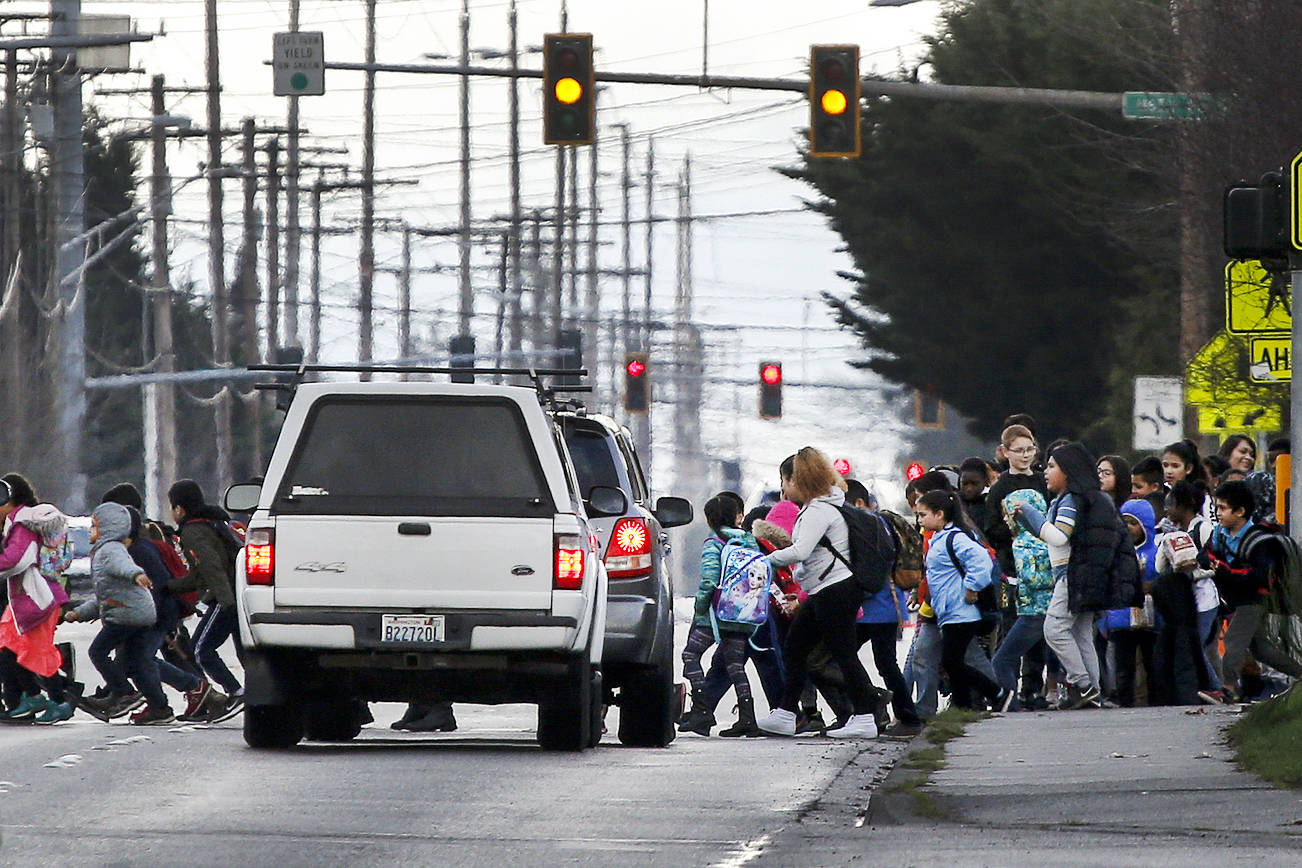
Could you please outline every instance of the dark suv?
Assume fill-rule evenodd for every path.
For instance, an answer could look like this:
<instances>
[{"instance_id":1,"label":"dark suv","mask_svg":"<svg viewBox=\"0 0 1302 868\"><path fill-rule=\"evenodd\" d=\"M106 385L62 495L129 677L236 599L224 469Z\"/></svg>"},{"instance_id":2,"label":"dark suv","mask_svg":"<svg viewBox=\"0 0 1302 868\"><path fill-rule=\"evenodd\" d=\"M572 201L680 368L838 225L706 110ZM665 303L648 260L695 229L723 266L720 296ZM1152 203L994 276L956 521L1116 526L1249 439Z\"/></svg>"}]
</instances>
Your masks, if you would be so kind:
<instances>
[{"instance_id":1,"label":"dark suv","mask_svg":"<svg viewBox=\"0 0 1302 868\"><path fill-rule=\"evenodd\" d=\"M556 414L586 503L587 493L598 487L618 488L625 493L629 505L623 515L601 517L589 514L589 524L597 530L609 580L602 672L608 703L621 707L618 737L625 745L666 746L673 740L681 699L674 683L672 584L669 573L667 528L689 524L693 515L690 502L678 497L661 497L652 506L648 487L629 433L610 418L576 410Z\"/></svg>"}]
</instances>

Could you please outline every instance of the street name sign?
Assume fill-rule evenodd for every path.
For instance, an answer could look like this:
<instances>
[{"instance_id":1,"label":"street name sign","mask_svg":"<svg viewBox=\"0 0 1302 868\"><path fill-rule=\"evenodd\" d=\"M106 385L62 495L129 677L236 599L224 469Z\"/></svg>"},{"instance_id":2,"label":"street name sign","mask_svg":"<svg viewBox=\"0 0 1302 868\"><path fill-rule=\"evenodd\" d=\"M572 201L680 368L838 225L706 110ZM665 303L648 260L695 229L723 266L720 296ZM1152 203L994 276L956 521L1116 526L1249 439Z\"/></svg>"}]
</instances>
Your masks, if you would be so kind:
<instances>
[{"instance_id":1,"label":"street name sign","mask_svg":"<svg viewBox=\"0 0 1302 868\"><path fill-rule=\"evenodd\" d=\"M324 72L323 33L319 31L293 31L273 34L273 58L274 96L286 96L323 95L325 91Z\"/></svg>"},{"instance_id":2,"label":"street name sign","mask_svg":"<svg viewBox=\"0 0 1302 868\"><path fill-rule=\"evenodd\" d=\"M1127 119L1178 120L1200 120L1205 116L1203 107L1210 98L1209 94L1195 94L1164 92L1124 92L1122 114Z\"/></svg>"}]
</instances>

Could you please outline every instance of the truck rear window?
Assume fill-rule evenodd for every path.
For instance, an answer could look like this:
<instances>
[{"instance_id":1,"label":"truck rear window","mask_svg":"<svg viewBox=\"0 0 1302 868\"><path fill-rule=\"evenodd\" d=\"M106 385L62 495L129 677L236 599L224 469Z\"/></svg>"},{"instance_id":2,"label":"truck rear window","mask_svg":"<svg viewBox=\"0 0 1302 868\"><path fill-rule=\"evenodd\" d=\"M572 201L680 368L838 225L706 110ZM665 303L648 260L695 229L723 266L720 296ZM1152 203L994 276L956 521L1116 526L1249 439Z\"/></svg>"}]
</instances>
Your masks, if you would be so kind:
<instances>
[{"instance_id":1,"label":"truck rear window","mask_svg":"<svg viewBox=\"0 0 1302 868\"><path fill-rule=\"evenodd\" d=\"M313 407L277 495L275 511L287 514L342 515L391 515L537 517L554 514L554 506L528 430L517 405L501 398L428 397L358 398L343 396L321 400Z\"/></svg>"},{"instance_id":2,"label":"truck rear window","mask_svg":"<svg viewBox=\"0 0 1302 868\"><path fill-rule=\"evenodd\" d=\"M586 499L591 489L597 485L621 488L619 476L606 438L602 433L572 428L566 431L566 441L580 486L582 496Z\"/></svg>"}]
</instances>

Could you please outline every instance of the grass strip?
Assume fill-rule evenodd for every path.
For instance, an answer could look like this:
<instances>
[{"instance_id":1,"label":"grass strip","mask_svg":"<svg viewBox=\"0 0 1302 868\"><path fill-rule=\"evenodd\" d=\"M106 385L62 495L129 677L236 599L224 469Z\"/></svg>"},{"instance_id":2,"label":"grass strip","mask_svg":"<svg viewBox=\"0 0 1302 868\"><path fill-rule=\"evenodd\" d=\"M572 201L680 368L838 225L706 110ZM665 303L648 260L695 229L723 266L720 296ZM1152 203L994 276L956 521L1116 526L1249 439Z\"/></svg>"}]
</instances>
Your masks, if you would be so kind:
<instances>
[{"instance_id":1,"label":"grass strip","mask_svg":"<svg viewBox=\"0 0 1302 868\"><path fill-rule=\"evenodd\" d=\"M1302 752L1297 749L1302 743L1302 691L1295 686L1284 694L1252 706L1228 731L1230 744L1241 766L1278 787L1302 788Z\"/></svg>"}]
</instances>

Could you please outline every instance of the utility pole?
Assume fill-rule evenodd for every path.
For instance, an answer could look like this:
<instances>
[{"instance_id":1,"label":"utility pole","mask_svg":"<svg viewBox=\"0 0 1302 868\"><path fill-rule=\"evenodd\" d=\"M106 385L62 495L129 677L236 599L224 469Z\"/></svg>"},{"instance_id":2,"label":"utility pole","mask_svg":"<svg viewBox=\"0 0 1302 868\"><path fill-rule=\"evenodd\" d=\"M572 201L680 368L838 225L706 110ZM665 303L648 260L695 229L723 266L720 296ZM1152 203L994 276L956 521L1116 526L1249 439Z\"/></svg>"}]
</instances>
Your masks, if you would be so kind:
<instances>
[{"instance_id":1,"label":"utility pole","mask_svg":"<svg viewBox=\"0 0 1302 868\"><path fill-rule=\"evenodd\" d=\"M85 231L83 128L81 77L76 61L76 48L52 48L50 82L55 120L55 136L52 165L56 209L55 256L55 287L62 309L55 407L58 415L54 462L57 496L61 498L61 506L69 513L85 513L87 476L84 471L83 439L87 405L85 389L85 315L87 300L81 291L85 286L84 264L86 252L84 244L76 240ZM79 30L81 0L51 0L51 35L56 36L75 36Z\"/></svg>"},{"instance_id":2,"label":"utility pole","mask_svg":"<svg viewBox=\"0 0 1302 868\"><path fill-rule=\"evenodd\" d=\"M512 77L510 87L510 186L511 206L510 273L509 290L511 295L510 348L514 359L518 359L523 346L522 281L522 223L519 113L519 79ZM509 60L511 71L519 72L517 0L510 0L508 16L509 32Z\"/></svg>"},{"instance_id":3,"label":"utility pole","mask_svg":"<svg viewBox=\"0 0 1302 868\"><path fill-rule=\"evenodd\" d=\"M601 402L601 384L600 373L603 369L600 363L599 342L599 321L600 301L598 275L598 240L599 236L598 215L598 161L597 138L595 131L589 151L590 171L588 196L589 212L589 230L587 263L584 334L584 352L587 366L595 372L589 379L594 390L593 402L599 406Z\"/></svg>"},{"instance_id":4,"label":"utility pole","mask_svg":"<svg viewBox=\"0 0 1302 868\"><path fill-rule=\"evenodd\" d=\"M566 251L568 286L567 305L566 311L569 319L572 323L578 319L580 311L577 286L578 274L578 225L580 212L578 194L578 150L572 146L568 164L568 204L567 208L568 236Z\"/></svg>"},{"instance_id":5,"label":"utility pole","mask_svg":"<svg viewBox=\"0 0 1302 868\"><path fill-rule=\"evenodd\" d=\"M240 260L241 270L238 299L233 299L239 317L240 329L236 338L241 358L253 362L260 361L257 316L259 297L257 266L258 230L256 204L258 177L256 161L256 124L254 118L248 116L243 123L243 239ZM260 395L255 392L252 400L243 405L248 415L248 425L253 431L253 446L249 464L245 466L242 461L236 471L239 478L246 478L262 470L261 406L258 402ZM271 213L269 219L274 227L276 217ZM232 455L233 470L236 462ZM269 292L273 284L269 279ZM274 164L268 170L274 172Z\"/></svg>"},{"instance_id":6,"label":"utility pole","mask_svg":"<svg viewBox=\"0 0 1302 868\"><path fill-rule=\"evenodd\" d=\"M625 345L629 350L637 343L643 352L650 353L651 347L652 299L652 266L654 242L654 142L648 137L648 145L645 181L646 213L645 264L644 272L645 280L643 312L641 327L635 331L636 341L630 339ZM635 414L632 429L635 445L642 460L644 472L650 485L653 478L653 434L652 425L654 410L654 400L649 402L645 414ZM657 365L653 358L652 365Z\"/></svg>"},{"instance_id":7,"label":"utility pole","mask_svg":"<svg viewBox=\"0 0 1302 868\"><path fill-rule=\"evenodd\" d=\"M688 492L691 499L705 496L708 477L701 449L700 425L704 372L702 338L693 321L693 243L691 197L691 167L690 156L685 159L678 187L678 212L676 222L678 249L674 331L675 354L674 425L678 476L675 481L676 489Z\"/></svg>"},{"instance_id":8,"label":"utility pole","mask_svg":"<svg viewBox=\"0 0 1302 868\"><path fill-rule=\"evenodd\" d=\"M554 246L552 252L550 298L549 311L551 319L550 349L559 349L561 342L561 332L564 326L563 319L563 285L565 230L565 167L568 148L560 145L556 150L556 182L554 224Z\"/></svg>"},{"instance_id":9,"label":"utility pole","mask_svg":"<svg viewBox=\"0 0 1302 868\"><path fill-rule=\"evenodd\" d=\"M411 227L404 222L402 229L402 266L399 289L399 305L400 309L399 330L399 358L405 361L411 357L411 332L410 328L411 314Z\"/></svg>"},{"instance_id":10,"label":"utility pole","mask_svg":"<svg viewBox=\"0 0 1302 868\"><path fill-rule=\"evenodd\" d=\"M230 360L227 324L228 309L224 270L224 242L222 174L220 92L217 0L205 0L207 97L208 191L208 264L210 291L212 295L212 326L214 362L217 367L227 366ZM218 488L231 480L232 441L230 389L224 386L217 394L215 403L216 443L216 464L213 482Z\"/></svg>"},{"instance_id":11,"label":"utility pole","mask_svg":"<svg viewBox=\"0 0 1302 868\"><path fill-rule=\"evenodd\" d=\"M550 287L551 283L545 279L542 263L542 213L534 209L531 220L531 287L531 315L530 320L532 349L536 355L544 345L544 333L545 313L549 306L544 297L544 287Z\"/></svg>"},{"instance_id":12,"label":"utility pole","mask_svg":"<svg viewBox=\"0 0 1302 868\"><path fill-rule=\"evenodd\" d=\"M323 173L318 172L318 177L313 183L311 192L313 220L311 232L311 266L309 348L306 357L309 363L318 364L320 341L321 306L320 294L321 232L321 199L323 184Z\"/></svg>"},{"instance_id":13,"label":"utility pole","mask_svg":"<svg viewBox=\"0 0 1302 868\"><path fill-rule=\"evenodd\" d=\"M622 298L620 327L617 345L625 352L631 351L632 347L630 337L632 312L631 307L631 281L632 277L631 254L631 177L630 173L631 147L631 139L628 123L620 124L621 129L622 159L621 185L622 203L621 221L622 237Z\"/></svg>"},{"instance_id":14,"label":"utility pole","mask_svg":"<svg viewBox=\"0 0 1302 868\"><path fill-rule=\"evenodd\" d=\"M286 241L284 287L284 346L301 347L298 324L299 277L301 245L301 232L299 211L300 181L299 97L291 94L288 98L288 144L285 174L286 186ZM300 26L300 0L290 0L290 31L297 32ZM275 355L269 355L269 359L276 361Z\"/></svg>"},{"instance_id":15,"label":"utility pole","mask_svg":"<svg viewBox=\"0 0 1302 868\"><path fill-rule=\"evenodd\" d=\"M359 342L358 361L364 363L373 359L373 324L374 236L375 107L375 71L369 69L365 74L363 146L363 167L361 245L359 261ZM376 33L376 0L366 0L366 38L365 47L367 64L375 63ZM363 371L360 378L366 382L371 376Z\"/></svg>"},{"instance_id":16,"label":"utility pole","mask_svg":"<svg viewBox=\"0 0 1302 868\"><path fill-rule=\"evenodd\" d=\"M458 336L468 338L471 334L471 320L473 312L473 300L470 270L471 218L470 181L469 75L459 77L460 147L460 227L458 244L459 264ZM460 20L460 50L461 64L469 66L469 37L470 21L468 0L462 0Z\"/></svg>"},{"instance_id":17,"label":"utility pole","mask_svg":"<svg viewBox=\"0 0 1302 868\"><path fill-rule=\"evenodd\" d=\"M503 360L504 328L508 301L509 256L511 234L509 231L502 234L499 273L499 295L495 331L494 349L496 366L501 369L504 365ZM501 375L495 375L494 383L501 383Z\"/></svg>"},{"instance_id":18,"label":"utility pole","mask_svg":"<svg viewBox=\"0 0 1302 868\"><path fill-rule=\"evenodd\" d=\"M279 350L282 345L280 338L280 258L279 203L280 195L279 140L274 137L267 142L267 224L268 228L267 251L267 310L266 359L273 363L277 362Z\"/></svg>"},{"instance_id":19,"label":"utility pole","mask_svg":"<svg viewBox=\"0 0 1302 868\"><path fill-rule=\"evenodd\" d=\"M166 133L160 119L165 113L164 76L154 75L151 82L152 125L151 130L152 167L150 185L152 225L150 300L153 315L152 350L158 361L156 369L161 375L175 370L168 234L168 218L171 212L170 178L166 161ZM175 388L169 381L145 384L142 393L144 416L145 464L145 505L148 516L155 517L167 516L166 490L177 478L177 458Z\"/></svg>"},{"instance_id":20,"label":"utility pole","mask_svg":"<svg viewBox=\"0 0 1302 868\"><path fill-rule=\"evenodd\" d=\"M14 287L17 293L21 284L21 274L13 274L18 267L21 242L20 213L23 138L20 123L16 49L8 49L5 53L5 99L3 111L4 220L3 241L3 272L0 276L0 286L7 287L11 277L15 280ZM27 413L24 406L26 390L19 386L29 374L26 347L31 340L22 324L23 295L20 291L0 331L4 368L10 388L5 389L2 404L6 430L6 439L15 444L27 443ZM20 456L10 453L12 461Z\"/></svg>"}]
</instances>

